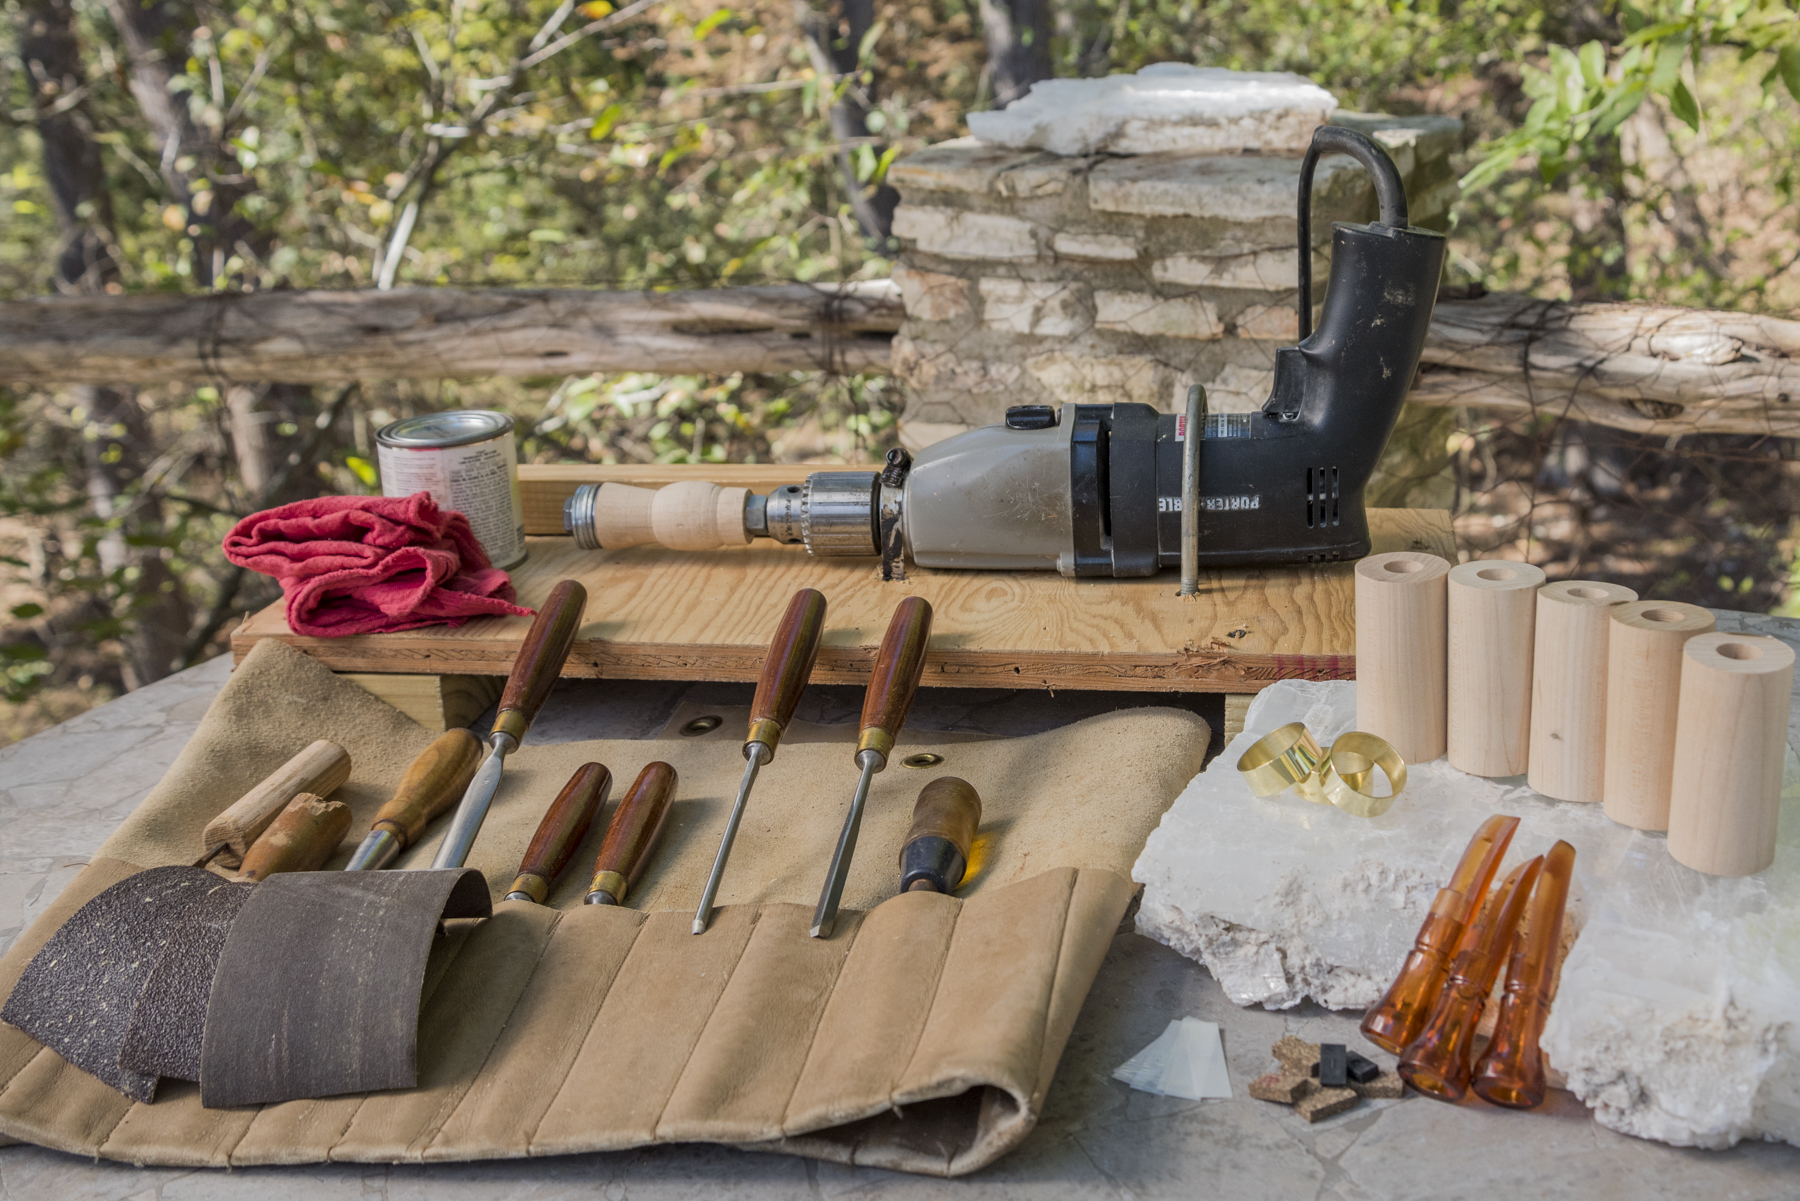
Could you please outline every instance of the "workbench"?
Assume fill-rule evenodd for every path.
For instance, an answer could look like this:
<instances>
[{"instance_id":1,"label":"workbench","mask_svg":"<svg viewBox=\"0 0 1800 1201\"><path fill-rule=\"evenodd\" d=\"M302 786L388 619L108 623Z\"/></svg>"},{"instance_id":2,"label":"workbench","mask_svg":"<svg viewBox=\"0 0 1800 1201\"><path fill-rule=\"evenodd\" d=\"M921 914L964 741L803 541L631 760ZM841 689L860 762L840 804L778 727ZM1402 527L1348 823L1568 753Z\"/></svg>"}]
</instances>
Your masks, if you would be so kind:
<instances>
[{"instance_id":1,"label":"workbench","mask_svg":"<svg viewBox=\"0 0 1800 1201\"><path fill-rule=\"evenodd\" d=\"M1679 1150L1618 1135L1596 1126L1574 1098L1559 1092L1539 1111L1522 1115L1472 1102L1453 1107L1419 1098L1369 1104L1310 1127L1284 1108L1249 1099L1244 1088L1269 1066L1268 1046L1284 1034L1357 1046L1356 1017L1307 1006L1277 1013L1232 1007L1202 967L1128 930L1117 935L1065 1053L1041 1123L1019 1148L982 1173L956 1182L701 1145L507 1162L404 1166L332 1165L234 1170L137 1169L20 1146L0 1148L0 1184L9 1196L212 1198L364 1198L503 1201L550 1197L786 1198L797 1195L998 1198L1102 1195L1266 1201L1288 1198L1481 1198L1509 1195L1555 1198L1792 1198L1800 1172L1800 1147L1749 1143L1725 1152ZM0 948L51 900L172 761L228 675L230 658L221 656L0 751ZM747 704L747 684L569 681L560 686L534 730L534 739L651 737L694 708ZM1036 732L1104 709L1162 702L1143 694L939 689L921 693L910 726L1004 736ZM1233 1100L1191 1102L1136 1093L1109 1076L1179 1015L1220 1022L1235 1094ZM859 691L840 686L810 689L799 717L821 723L855 721ZM1726 613L1719 628L1771 634L1800 645L1800 622Z\"/></svg>"},{"instance_id":2,"label":"workbench","mask_svg":"<svg viewBox=\"0 0 1800 1201\"><path fill-rule=\"evenodd\" d=\"M1178 597L1176 570L1141 579L1068 579L1053 573L909 569L905 582L882 582L874 557L812 557L802 548L758 540L749 546L685 553L647 545L618 551L584 551L560 531L562 502L579 484L611 481L646 487L699 478L761 492L805 479L806 465L744 466L602 467L576 464L520 468L530 558L511 572L521 605L537 607L560 579L575 578L588 590L586 619L562 675L575 678L754 681L769 638L795 589L815 587L829 599L826 630L812 679L821 684L863 682L893 607L903 595L921 595L934 607L933 635L922 684L937 687L1252 694L1280 678L1337 679L1354 677L1354 589L1351 563L1206 571L1197 597ZM284 641L358 682L427 725L458 724L494 700L531 619L479 618L453 630L440 626L366 636L316 638L293 633L278 602L251 616L231 634L237 661L264 637ZM1449 514L1441 510L1376 509L1369 512L1374 551L1421 550L1455 559Z\"/></svg>"}]
</instances>

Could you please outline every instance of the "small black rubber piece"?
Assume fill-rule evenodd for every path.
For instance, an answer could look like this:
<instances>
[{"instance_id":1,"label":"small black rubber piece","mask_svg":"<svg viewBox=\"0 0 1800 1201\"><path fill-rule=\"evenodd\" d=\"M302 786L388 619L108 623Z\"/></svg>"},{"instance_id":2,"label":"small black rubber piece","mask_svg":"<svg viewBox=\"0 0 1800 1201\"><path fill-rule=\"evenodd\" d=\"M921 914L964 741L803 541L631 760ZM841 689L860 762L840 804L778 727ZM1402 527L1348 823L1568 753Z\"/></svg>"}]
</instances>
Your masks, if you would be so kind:
<instances>
[{"instance_id":1,"label":"small black rubber piece","mask_svg":"<svg viewBox=\"0 0 1800 1201\"><path fill-rule=\"evenodd\" d=\"M1344 1044L1321 1044L1318 1077L1321 1087L1330 1088L1339 1088L1346 1087L1349 1079L1347 1049Z\"/></svg>"},{"instance_id":2,"label":"small black rubber piece","mask_svg":"<svg viewBox=\"0 0 1800 1201\"><path fill-rule=\"evenodd\" d=\"M1051 405L1016 405L1008 408L1005 417L1005 424L1007 428L1015 430L1038 430L1054 427L1057 423L1057 412Z\"/></svg>"},{"instance_id":3,"label":"small black rubber piece","mask_svg":"<svg viewBox=\"0 0 1800 1201\"><path fill-rule=\"evenodd\" d=\"M1347 1075L1352 1082L1366 1084L1375 1080L1380 1074L1380 1068L1376 1063L1355 1052L1347 1052Z\"/></svg>"}]
</instances>

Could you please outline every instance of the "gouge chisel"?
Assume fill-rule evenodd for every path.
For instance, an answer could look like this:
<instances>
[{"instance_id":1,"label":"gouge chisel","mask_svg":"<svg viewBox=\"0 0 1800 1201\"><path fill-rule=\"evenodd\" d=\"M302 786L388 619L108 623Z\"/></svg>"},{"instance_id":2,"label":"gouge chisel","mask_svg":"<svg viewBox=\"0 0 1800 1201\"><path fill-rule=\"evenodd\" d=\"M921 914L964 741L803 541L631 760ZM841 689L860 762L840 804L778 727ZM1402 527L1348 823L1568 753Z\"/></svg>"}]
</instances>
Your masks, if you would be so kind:
<instances>
[{"instance_id":1,"label":"gouge chisel","mask_svg":"<svg viewBox=\"0 0 1800 1201\"><path fill-rule=\"evenodd\" d=\"M701 934L707 928L717 891L751 791L761 766L772 761L783 731L792 718L816 660L826 612L826 599L814 589L802 589L794 594L771 643L753 699L748 735L743 748L746 766L716 857L693 920L692 933Z\"/></svg>"},{"instance_id":2,"label":"gouge chisel","mask_svg":"<svg viewBox=\"0 0 1800 1201\"><path fill-rule=\"evenodd\" d=\"M924 599L912 595L899 603L881 644L866 693L855 760L861 772L809 933L815 938L830 938L853 856L862 815L873 776L884 769L921 679L932 618L931 606Z\"/></svg>"},{"instance_id":3,"label":"gouge chisel","mask_svg":"<svg viewBox=\"0 0 1800 1201\"><path fill-rule=\"evenodd\" d=\"M677 781L677 772L670 764L658 761L648 764L640 773L614 813L597 856L586 904L620 905L639 876L660 836L667 817Z\"/></svg>"},{"instance_id":4,"label":"gouge chisel","mask_svg":"<svg viewBox=\"0 0 1800 1201\"><path fill-rule=\"evenodd\" d=\"M481 741L470 731L459 727L443 733L413 760L391 798L382 806L345 870L376 870L387 866L407 847L417 842L424 829L464 794L481 760Z\"/></svg>"},{"instance_id":5,"label":"gouge chisel","mask_svg":"<svg viewBox=\"0 0 1800 1201\"><path fill-rule=\"evenodd\" d=\"M432 865L434 869L458 868L464 864L501 781L506 756L517 749L558 678L578 632L586 604L586 590L576 581L566 579L557 584L539 611L514 661L490 735L490 752L468 785Z\"/></svg>"},{"instance_id":6,"label":"gouge chisel","mask_svg":"<svg viewBox=\"0 0 1800 1201\"><path fill-rule=\"evenodd\" d=\"M586 836L595 815L604 804L610 789L611 773L605 766L590 761L576 770L546 812L529 844L505 899L530 901L541 905L545 903L552 886Z\"/></svg>"}]
</instances>

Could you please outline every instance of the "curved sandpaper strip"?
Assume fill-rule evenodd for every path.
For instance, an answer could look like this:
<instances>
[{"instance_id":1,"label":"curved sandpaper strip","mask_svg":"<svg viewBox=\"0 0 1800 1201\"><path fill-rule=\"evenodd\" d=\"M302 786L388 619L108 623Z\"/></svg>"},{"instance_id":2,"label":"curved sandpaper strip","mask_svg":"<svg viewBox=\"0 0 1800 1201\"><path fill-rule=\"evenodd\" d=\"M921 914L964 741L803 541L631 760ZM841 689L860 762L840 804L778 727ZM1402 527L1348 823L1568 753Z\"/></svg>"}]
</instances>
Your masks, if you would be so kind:
<instances>
[{"instance_id":1,"label":"curved sandpaper strip","mask_svg":"<svg viewBox=\"0 0 1800 1201\"><path fill-rule=\"evenodd\" d=\"M218 964L207 1008L200 1078L202 1105L217 1108L414 1086L416 1079L416 1042L425 968L440 919L490 917L491 899L482 873L467 868L417 871L286 873L259 883L232 926Z\"/></svg>"},{"instance_id":2,"label":"curved sandpaper strip","mask_svg":"<svg viewBox=\"0 0 1800 1201\"><path fill-rule=\"evenodd\" d=\"M127 1071L191 1081L200 1080L202 1042L209 992L229 930L256 885L232 881L207 893L172 930L133 1010L119 1055L119 1064Z\"/></svg>"},{"instance_id":3,"label":"curved sandpaper strip","mask_svg":"<svg viewBox=\"0 0 1800 1201\"><path fill-rule=\"evenodd\" d=\"M0 1019L14 1025L76 1066L138 1101L148 1103L153 1099L157 1076L121 1067L120 1052L137 1002L163 946L183 917L211 892L229 883L203 868L170 866L138 872L94 897L56 931L29 964L0 1012Z\"/></svg>"}]
</instances>

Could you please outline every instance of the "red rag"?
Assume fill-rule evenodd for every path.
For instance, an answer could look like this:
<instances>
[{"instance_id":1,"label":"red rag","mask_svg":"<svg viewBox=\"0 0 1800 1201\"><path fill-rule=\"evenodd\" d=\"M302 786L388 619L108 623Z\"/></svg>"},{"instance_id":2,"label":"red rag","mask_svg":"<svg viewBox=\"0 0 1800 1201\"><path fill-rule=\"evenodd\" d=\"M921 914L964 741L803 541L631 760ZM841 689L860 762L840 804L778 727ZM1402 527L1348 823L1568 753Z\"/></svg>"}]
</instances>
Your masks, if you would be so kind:
<instances>
[{"instance_id":1,"label":"red rag","mask_svg":"<svg viewBox=\"0 0 1800 1201\"><path fill-rule=\"evenodd\" d=\"M283 586L289 627L298 634L330 637L405 630L439 622L454 628L477 616L531 615L534 611L513 603L515 593L507 573L492 566L463 513L441 510L426 491L403 497L323 497L295 502L245 517L227 534L222 548L231 563L274 577Z\"/></svg>"}]
</instances>

